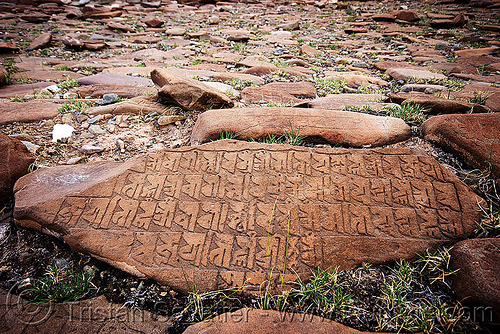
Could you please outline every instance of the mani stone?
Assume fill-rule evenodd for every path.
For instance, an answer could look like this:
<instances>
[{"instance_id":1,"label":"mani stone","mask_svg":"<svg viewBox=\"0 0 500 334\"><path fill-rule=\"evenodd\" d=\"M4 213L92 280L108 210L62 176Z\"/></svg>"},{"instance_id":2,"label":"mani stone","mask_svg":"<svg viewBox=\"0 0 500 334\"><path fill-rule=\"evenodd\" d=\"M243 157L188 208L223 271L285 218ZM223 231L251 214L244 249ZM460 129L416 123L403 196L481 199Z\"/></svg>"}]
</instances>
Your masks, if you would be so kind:
<instances>
[{"instance_id":1,"label":"mani stone","mask_svg":"<svg viewBox=\"0 0 500 334\"><path fill-rule=\"evenodd\" d=\"M422 126L422 130L425 139L462 158L471 166L490 170L496 178L500 178L500 113L485 113L481 114L475 114L443 115L435 116L426 121Z\"/></svg>"},{"instance_id":2,"label":"mani stone","mask_svg":"<svg viewBox=\"0 0 500 334\"><path fill-rule=\"evenodd\" d=\"M202 145L161 151L122 162L102 162L40 169L18 180L14 188L15 202L14 217L19 226L33 228L59 237L77 251L86 253L132 274L148 277L182 292L189 292L193 281L200 292L245 285L248 292L257 291L271 271L271 283L307 278L318 269L352 268L364 262L378 264L399 259L412 259L417 254L467 237L475 228L481 214L477 206L482 200L450 172L430 156L414 154L410 149L322 149L225 140Z\"/></svg>"},{"instance_id":3,"label":"mani stone","mask_svg":"<svg viewBox=\"0 0 500 334\"><path fill-rule=\"evenodd\" d=\"M324 142L335 145L340 144L351 147L380 146L407 140L411 135L411 129L403 120L391 117L375 116L361 113L320 109L300 108L286 108L274 107L272 108L249 108L214 110L207 111L199 116L191 135L191 144L198 144L214 140L219 139L222 133L231 132L237 135L237 139L248 140L255 140L264 139L270 136L279 136L294 133L309 141Z\"/></svg>"},{"instance_id":4,"label":"mani stone","mask_svg":"<svg viewBox=\"0 0 500 334\"><path fill-rule=\"evenodd\" d=\"M453 278L453 287L459 299L464 301L467 305L475 306L471 309L478 312L471 312L471 316L476 316L471 321L492 322L498 323L500 319L500 238L480 238L465 240L460 242L455 245L451 252L451 268L458 271Z\"/></svg>"},{"instance_id":5,"label":"mani stone","mask_svg":"<svg viewBox=\"0 0 500 334\"><path fill-rule=\"evenodd\" d=\"M231 313L224 313L211 319L192 325L185 330L184 334L196 334L200 333L207 334L247 334L262 333L285 334L311 333L322 334L371 334L367 332L362 332L333 321L329 319L320 317L315 315L269 310L243 308Z\"/></svg>"}]
</instances>

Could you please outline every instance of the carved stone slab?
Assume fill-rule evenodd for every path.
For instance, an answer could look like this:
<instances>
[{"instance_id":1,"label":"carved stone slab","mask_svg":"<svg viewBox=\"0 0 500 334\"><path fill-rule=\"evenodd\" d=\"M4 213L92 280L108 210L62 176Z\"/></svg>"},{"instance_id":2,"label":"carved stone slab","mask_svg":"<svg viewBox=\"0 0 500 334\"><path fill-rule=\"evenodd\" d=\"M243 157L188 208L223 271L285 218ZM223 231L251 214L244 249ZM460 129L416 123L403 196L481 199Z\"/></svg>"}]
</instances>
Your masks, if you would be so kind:
<instances>
[{"instance_id":1,"label":"carved stone slab","mask_svg":"<svg viewBox=\"0 0 500 334\"><path fill-rule=\"evenodd\" d=\"M476 204L481 200L470 189L431 157L417 155L406 149L357 150L353 149L317 149L226 140L203 145L159 152L131 160L125 163L103 162L77 166L63 166L38 170L20 179L15 186L15 217L18 224L60 236L74 249L88 253L128 272L149 277L181 291L189 291L194 280L199 291L247 284L257 286L264 282L269 268L277 280L285 267L285 282L307 277L318 268L351 268L363 262L380 263L401 258L413 258L415 254L467 236L475 227L480 214Z\"/></svg>"},{"instance_id":2,"label":"carved stone slab","mask_svg":"<svg viewBox=\"0 0 500 334\"><path fill-rule=\"evenodd\" d=\"M352 147L379 146L395 143L408 139L411 135L411 128L401 119L390 117L377 116L354 112L304 108L293 108L274 107L270 108L247 108L212 110L203 113L198 118L191 136L191 144L197 144L219 139L221 134L228 131L238 135L238 139L246 140L253 139L263 139L270 135L279 136L292 132L304 137L309 140L343 145Z\"/></svg>"}]
</instances>

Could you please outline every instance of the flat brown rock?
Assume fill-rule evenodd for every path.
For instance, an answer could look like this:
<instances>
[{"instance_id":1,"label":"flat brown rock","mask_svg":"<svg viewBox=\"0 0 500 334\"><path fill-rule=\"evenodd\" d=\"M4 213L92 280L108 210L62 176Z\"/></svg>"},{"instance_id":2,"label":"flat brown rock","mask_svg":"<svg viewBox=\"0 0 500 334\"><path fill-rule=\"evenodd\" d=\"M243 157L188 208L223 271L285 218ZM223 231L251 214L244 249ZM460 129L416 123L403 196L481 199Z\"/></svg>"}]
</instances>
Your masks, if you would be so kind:
<instances>
[{"instance_id":1,"label":"flat brown rock","mask_svg":"<svg viewBox=\"0 0 500 334\"><path fill-rule=\"evenodd\" d=\"M55 85L55 83L51 82L37 82L39 83L25 84L20 84L4 86L0 88L0 98L6 98L23 97L26 95L31 95L36 93L50 86Z\"/></svg>"},{"instance_id":2,"label":"flat brown rock","mask_svg":"<svg viewBox=\"0 0 500 334\"><path fill-rule=\"evenodd\" d=\"M270 88L270 87L263 86L261 87L247 87L241 91L241 96L242 100L248 103L273 102L281 103L286 104L295 104L301 102L301 100L295 97L288 92L277 89Z\"/></svg>"},{"instance_id":3,"label":"flat brown rock","mask_svg":"<svg viewBox=\"0 0 500 334\"><path fill-rule=\"evenodd\" d=\"M35 160L28 151L24 144L20 141L12 138L0 132L0 206L11 195L14 185L18 178L19 178L27 173L29 165Z\"/></svg>"},{"instance_id":4,"label":"flat brown rock","mask_svg":"<svg viewBox=\"0 0 500 334\"><path fill-rule=\"evenodd\" d=\"M357 106L360 107L365 106L369 106L374 109L379 110L388 104L377 102L385 97L380 94L350 94L344 93L342 94L334 94L324 97L301 103L296 107L313 108L335 110L341 110L345 107Z\"/></svg>"},{"instance_id":5,"label":"flat brown rock","mask_svg":"<svg viewBox=\"0 0 500 334\"><path fill-rule=\"evenodd\" d=\"M377 264L398 259L413 259L416 254L468 236L474 229L481 214L476 207L482 200L444 167L431 157L413 153L407 149L317 149L226 140L198 146L167 150L135 158L126 162L100 162L81 165L39 169L19 179L15 186L15 217L17 224L59 236L74 249L91 255L135 275L145 276L184 292L191 290L185 279L186 272L200 292L245 284L258 290L270 270L277 283L286 258L285 282L308 277L318 268L352 268L363 262Z\"/></svg>"},{"instance_id":6,"label":"flat brown rock","mask_svg":"<svg viewBox=\"0 0 500 334\"><path fill-rule=\"evenodd\" d=\"M390 75L393 79L406 81L411 78L424 79L446 79L446 76L440 73L436 73L425 70L422 70L404 67L398 68L389 68L386 72L386 74Z\"/></svg>"},{"instance_id":7,"label":"flat brown rock","mask_svg":"<svg viewBox=\"0 0 500 334\"><path fill-rule=\"evenodd\" d=\"M303 108L245 108L221 110L210 110L199 116L191 136L191 144L197 144L219 139L222 133L228 131L238 135L237 139L248 140L252 139L257 140L266 138L268 135L281 136L288 132L293 131L309 140L329 143L335 145L339 144L352 147L375 146L380 146L394 143L408 139L411 134L411 129L403 120L390 117L376 116L353 112Z\"/></svg>"},{"instance_id":8,"label":"flat brown rock","mask_svg":"<svg viewBox=\"0 0 500 334\"><path fill-rule=\"evenodd\" d=\"M156 69L151 72L151 77L153 81L157 86L161 87L158 94L163 101L167 103L173 103L186 110L195 111L203 111L212 108L234 107L234 103L228 96L214 88L199 81L175 73L164 69Z\"/></svg>"},{"instance_id":9,"label":"flat brown rock","mask_svg":"<svg viewBox=\"0 0 500 334\"><path fill-rule=\"evenodd\" d=\"M109 303L103 295L91 299L65 303L53 303L31 304L16 295L10 294L6 291L0 289L0 332L13 334L32 333L48 333L61 334L70 332L91 334L106 333L153 333L157 334L164 333L169 324L165 318L146 311L130 309L120 304Z\"/></svg>"},{"instance_id":10,"label":"flat brown rock","mask_svg":"<svg viewBox=\"0 0 500 334\"><path fill-rule=\"evenodd\" d=\"M32 41L31 42L28 48L28 50L32 50L40 48L44 48L48 46L50 43L52 39L52 34L48 33L43 33Z\"/></svg>"},{"instance_id":11,"label":"flat brown rock","mask_svg":"<svg viewBox=\"0 0 500 334\"><path fill-rule=\"evenodd\" d=\"M78 81L80 85L110 84L115 84L136 86L140 86L145 87L152 86L153 83L150 79L142 77L134 77L126 75L122 75L109 73L103 73L95 75L80 78Z\"/></svg>"},{"instance_id":12,"label":"flat brown rock","mask_svg":"<svg viewBox=\"0 0 500 334\"><path fill-rule=\"evenodd\" d=\"M486 169L490 169L497 178L500 178L500 140L499 136L500 122L500 113L487 113L483 114L447 115L434 116L422 124L422 129L425 139L432 142L446 150L458 155L466 161L469 165Z\"/></svg>"},{"instance_id":13,"label":"flat brown rock","mask_svg":"<svg viewBox=\"0 0 500 334\"><path fill-rule=\"evenodd\" d=\"M425 112L431 114L443 114L466 113L472 112L477 113L489 112L489 109L482 105L456 100L439 97L419 92L411 92L409 93L404 93L392 94L389 99L390 102L401 104L410 103L420 104L426 108Z\"/></svg>"},{"instance_id":14,"label":"flat brown rock","mask_svg":"<svg viewBox=\"0 0 500 334\"><path fill-rule=\"evenodd\" d=\"M368 334L368 332L362 332L348 327L328 319L313 315L280 312L278 311L244 308L234 312L222 314L212 319L198 323L187 328L184 334L195 334L199 333L210 334L250 334L261 333L284 334L314 333L319 334Z\"/></svg>"},{"instance_id":15,"label":"flat brown rock","mask_svg":"<svg viewBox=\"0 0 500 334\"><path fill-rule=\"evenodd\" d=\"M169 115L173 114L171 108L164 105L157 101L159 96L153 95L151 96L141 96L137 97L121 102L113 104L102 106L96 107L89 109L88 113L93 115L104 114L144 114L142 115L150 114L156 112L160 114Z\"/></svg>"},{"instance_id":16,"label":"flat brown rock","mask_svg":"<svg viewBox=\"0 0 500 334\"><path fill-rule=\"evenodd\" d=\"M0 103L0 125L13 123L14 122L32 122L46 119L50 119L58 115L58 109L63 105L57 103L39 100L31 100L33 101L21 102L13 102L9 101Z\"/></svg>"},{"instance_id":17,"label":"flat brown rock","mask_svg":"<svg viewBox=\"0 0 500 334\"><path fill-rule=\"evenodd\" d=\"M456 244L451 252L451 268L458 271L453 277L453 287L459 299L468 305L475 306L471 310L471 320L483 322L500 322L500 270L500 238L482 238L476 239L465 240Z\"/></svg>"},{"instance_id":18,"label":"flat brown rock","mask_svg":"<svg viewBox=\"0 0 500 334\"><path fill-rule=\"evenodd\" d=\"M131 98L140 96L145 95L156 95L157 90L153 87L140 87L128 85L108 84L98 84L94 85L88 85L77 87L70 91L77 94L83 98L87 97L96 98L101 98L105 94L114 93L123 98Z\"/></svg>"}]
</instances>

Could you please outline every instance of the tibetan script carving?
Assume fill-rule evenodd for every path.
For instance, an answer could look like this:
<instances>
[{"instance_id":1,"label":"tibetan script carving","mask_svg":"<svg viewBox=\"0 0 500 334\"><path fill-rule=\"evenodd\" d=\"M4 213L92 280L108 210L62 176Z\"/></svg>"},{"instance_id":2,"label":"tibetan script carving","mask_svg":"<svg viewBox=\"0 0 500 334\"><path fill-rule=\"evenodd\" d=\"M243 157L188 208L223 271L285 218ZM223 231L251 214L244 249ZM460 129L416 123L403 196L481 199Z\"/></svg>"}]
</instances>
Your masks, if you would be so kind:
<instances>
[{"instance_id":1,"label":"tibetan script carving","mask_svg":"<svg viewBox=\"0 0 500 334\"><path fill-rule=\"evenodd\" d=\"M409 258L428 248L434 248L453 239L465 238L473 229L480 214L476 208L480 198L431 157L417 155L402 149L354 150L342 149L314 149L229 141L222 141L199 146L159 152L122 163L102 163L39 170L21 179L16 186L16 204L15 217L19 224L32 227L38 224L44 231L61 235L72 247L84 251L132 273L144 275L182 291L188 290L183 274L194 272L197 288L203 290L239 285L262 283L270 267L274 274L285 273L288 279L308 274L317 267L328 268L348 268L365 261L376 263L402 258Z\"/></svg>"}]
</instances>

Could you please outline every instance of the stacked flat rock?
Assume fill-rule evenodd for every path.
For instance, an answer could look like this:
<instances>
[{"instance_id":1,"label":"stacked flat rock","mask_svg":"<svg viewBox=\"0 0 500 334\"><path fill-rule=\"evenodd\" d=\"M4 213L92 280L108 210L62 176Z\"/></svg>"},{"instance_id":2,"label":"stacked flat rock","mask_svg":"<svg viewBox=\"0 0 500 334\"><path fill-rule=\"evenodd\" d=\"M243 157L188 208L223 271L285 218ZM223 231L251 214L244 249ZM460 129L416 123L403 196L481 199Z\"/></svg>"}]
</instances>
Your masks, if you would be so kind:
<instances>
[{"instance_id":1,"label":"stacked flat rock","mask_svg":"<svg viewBox=\"0 0 500 334\"><path fill-rule=\"evenodd\" d=\"M182 292L189 291L183 271L191 272L199 292L244 285L259 289L270 269L274 274L272 280L278 280L285 263L284 282L296 280L298 276L305 279L318 268L352 268L364 262L379 263L400 259L412 259L416 254L468 236L474 229L481 215L476 205L482 200L451 173L431 157L416 154L407 149L350 150L346 149L315 149L282 145L272 145L225 140L199 146L168 150L132 159L124 163L104 162L40 169L20 179L15 186L15 217L17 224L59 236L74 249L91 255L133 274L148 277Z\"/></svg>"}]
</instances>

